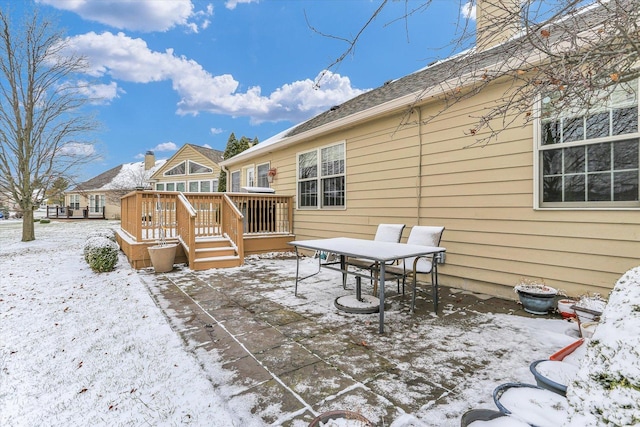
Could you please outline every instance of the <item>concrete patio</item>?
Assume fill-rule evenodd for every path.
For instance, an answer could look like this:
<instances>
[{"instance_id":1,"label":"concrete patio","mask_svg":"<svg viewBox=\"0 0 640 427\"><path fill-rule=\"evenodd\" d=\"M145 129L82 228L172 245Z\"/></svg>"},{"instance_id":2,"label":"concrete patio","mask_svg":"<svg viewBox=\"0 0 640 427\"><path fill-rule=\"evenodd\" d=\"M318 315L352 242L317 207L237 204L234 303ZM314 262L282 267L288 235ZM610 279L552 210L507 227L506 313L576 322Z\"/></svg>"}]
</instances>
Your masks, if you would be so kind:
<instances>
[{"instance_id":1,"label":"concrete patio","mask_svg":"<svg viewBox=\"0 0 640 427\"><path fill-rule=\"evenodd\" d=\"M570 325L554 314L543 317L554 320L554 327L562 329L566 323L567 332L547 341L543 335L538 342L520 331L518 319L537 317L524 312L516 302L471 293L442 286L440 310L437 316L432 313L432 301L427 292L419 293L415 313L410 314L411 293L399 294L394 283L388 283L384 334L378 334L378 314L351 314L338 311L332 304L336 296L353 293L354 279L350 278L348 290L343 290L337 273L323 271L311 281L301 283L298 297L293 297L295 262L290 253L267 258L249 257L244 267L196 272L177 266L172 273L156 274L151 269L139 270L140 276L176 331L183 337L185 344L201 360L205 371L207 363L220 363L229 370L230 379L210 379L216 385L232 388L230 406L237 400L250 401L253 413L262 419L266 425L306 426L321 412L344 409L360 412L379 426L459 425L460 416L471 407L494 408L490 393L498 383L528 378L528 365L533 359L545 358L566 343L575 340ZM486 371L495 361L501 361L504 372ZM301 268L311 271L317 263L308 258Z\"/></svg>"}]
</instances>

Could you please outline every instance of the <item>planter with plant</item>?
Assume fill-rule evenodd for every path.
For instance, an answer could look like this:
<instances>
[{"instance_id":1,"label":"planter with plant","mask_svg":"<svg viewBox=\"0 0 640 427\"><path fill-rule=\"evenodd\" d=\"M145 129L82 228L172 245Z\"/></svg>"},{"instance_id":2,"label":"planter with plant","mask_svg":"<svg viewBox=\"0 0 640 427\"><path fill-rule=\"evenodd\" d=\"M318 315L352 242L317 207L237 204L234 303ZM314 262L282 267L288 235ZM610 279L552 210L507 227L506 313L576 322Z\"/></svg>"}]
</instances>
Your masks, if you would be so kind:
<instances>
[{"instance_id":1,"label":"planter with plant","mask_svg":"<svg viewBox=\"0 0 640 427\"><path fill-rule=\"evenodd\" d=\"M544 315L548 313L555 303L555 299L558 294L558 290L545 284L544 281L538 281L522 278L514 288L514 290L518 295L519 299L522 304L525 311L532 314Z\"/></svg>"}]
</instances>

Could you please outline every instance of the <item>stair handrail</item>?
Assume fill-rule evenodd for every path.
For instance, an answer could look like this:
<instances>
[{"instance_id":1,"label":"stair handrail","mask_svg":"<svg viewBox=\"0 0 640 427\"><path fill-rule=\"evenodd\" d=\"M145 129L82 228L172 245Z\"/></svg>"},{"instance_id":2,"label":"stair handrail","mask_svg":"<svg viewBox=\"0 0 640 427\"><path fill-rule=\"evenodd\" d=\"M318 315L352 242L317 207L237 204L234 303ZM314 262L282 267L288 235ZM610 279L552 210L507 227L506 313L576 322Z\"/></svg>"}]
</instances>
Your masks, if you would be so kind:
<instances>
[{"instance_id":1,"label":"stair handrail","mask_svg":"<svg viewBox=\"0 0 640 427\"><path fill-rule=\"evenodd\" d=\"M179 203L176 206L177 228L176 233L183 246L186 250L190 266L195 260L195 242L196 234L195 225L197 214L196 210L182 192L178 192L178 196L177 199ZM185 209L186 215L183 215L181 209Z\"/></svg>"},{"instance_id":2,"label":"stair handrail","mask_svg":"<svg viewBox=\"0 0 640 427\"><path fill-rule=\"evenodd\" d=\"M223 202L222 207L222 223L221 225L222 233L228 237L236 247L241 263L244 263L244 237L243 220L244 216L240 210L226 193L223 193L222 198Z\"/></svg>"}]
</instances>

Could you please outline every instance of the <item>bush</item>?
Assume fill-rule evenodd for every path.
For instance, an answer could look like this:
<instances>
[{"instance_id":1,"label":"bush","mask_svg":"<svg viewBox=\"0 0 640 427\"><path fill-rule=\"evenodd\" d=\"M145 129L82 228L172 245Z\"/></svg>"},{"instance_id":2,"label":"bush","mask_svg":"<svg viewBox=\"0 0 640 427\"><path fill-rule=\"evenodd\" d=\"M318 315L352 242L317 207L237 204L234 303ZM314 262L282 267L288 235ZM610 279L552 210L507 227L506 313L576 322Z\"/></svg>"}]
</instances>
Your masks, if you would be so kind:
<instances>
[{"instance_id":1,"label":"bush","mask_svg":"<svg viewBox=\"0 0 640 427\"><path fill-rule=\"evenodd\" d=\"M106 237L100 236L96 236L88 239L84 246L84 256L91 269L97 272L105 272L112 271L117 263L119 247L115 242Z\"/></svg>"},{"instance_id":2,"label":"bush","mask_svg":"<svg viewBox=\"0 0 640 427\"><path fill-rule=\"evenodd\" d=\"M39 223L40 222L42 224L49 224L50 222L50 220L48 219L40 219Z\"/></svg>"},{"instance_id":3,"label":"bush","mask_svg":"<svg viewBox=\"0 0 640 427\"><path fill-rule=\"evenodd\" d=\"M111 229L104 229L100 230L96 230L89 233L89 234L87 238L90 239L94 237L104 237L114 242L116 242L115 231Z\"/></svg>"}]
</instances>

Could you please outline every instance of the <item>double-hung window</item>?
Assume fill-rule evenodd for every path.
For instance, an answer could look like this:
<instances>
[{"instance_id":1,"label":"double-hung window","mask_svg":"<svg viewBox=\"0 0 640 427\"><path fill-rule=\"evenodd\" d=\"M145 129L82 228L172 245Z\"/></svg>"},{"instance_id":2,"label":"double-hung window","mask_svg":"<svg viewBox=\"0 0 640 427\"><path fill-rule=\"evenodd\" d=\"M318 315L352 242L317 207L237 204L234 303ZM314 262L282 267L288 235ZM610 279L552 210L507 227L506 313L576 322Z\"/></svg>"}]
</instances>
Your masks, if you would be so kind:
<instances>
[{"instance_id":1,"label":"double-hung window","mask_svg":"<svg viewBox=\"0 0 640 427\"><path fill-rule=\"evenodd\" d=\"M240 190L240 171L233 171L231 174L231 192L239 192Z\"/></svg>"},{"instance_id":2,"label":"double-hung window","mask_svg":"<svg viewBox=\"0 0 640 427\"><path fill-rule=\"evenodd\" d=\"M619 208L640 207L639 152L640 139L638 109L638 81L630 83L621 84L604 93L594 93L590 100L580 100L593 103L587 111L577 102L570 106L561 98L561 94L554 94L544 97L542 101L539 137L536 145L539 169L538 190L539 208ZM563 109L558 108L558 104L563 104Z\"/></svg>"},{"instance_id":3,"label":"double-hung window","mask_svg":"<svg viewBox=\"0 0 640 427\"><path fill-rule=\"evenodd\" d=\"M314 208L318 209L329 208L345 208L345 178L346 174L345 159L345 142L319 148L315 150L298 154L297 158L298 202L298 208Z\"/></svg>"},{"instance_id":4,"label":"double-hung window","mask_svg":"<svg viewBox=\"0 0 640 427\"><path fill-rule=\"evenodd\" d=\"M69 197L69 207L72 209L79 209L80 207L80 195L78 194L71 194Z\"/></svg>"},{"instance_id":5,"label":"double-hung window","mask_svg":"<svg viewBox=\"0 0 640 427\"><path fill-rule=\"evenodd\" d=\"M266 188L270 187L269 180L268 171L269 173L270 164L268 163L264 163L266 164L261 164L257 166L257 186L260 187L266 187Z\"/></svg>"}]
</instances>

